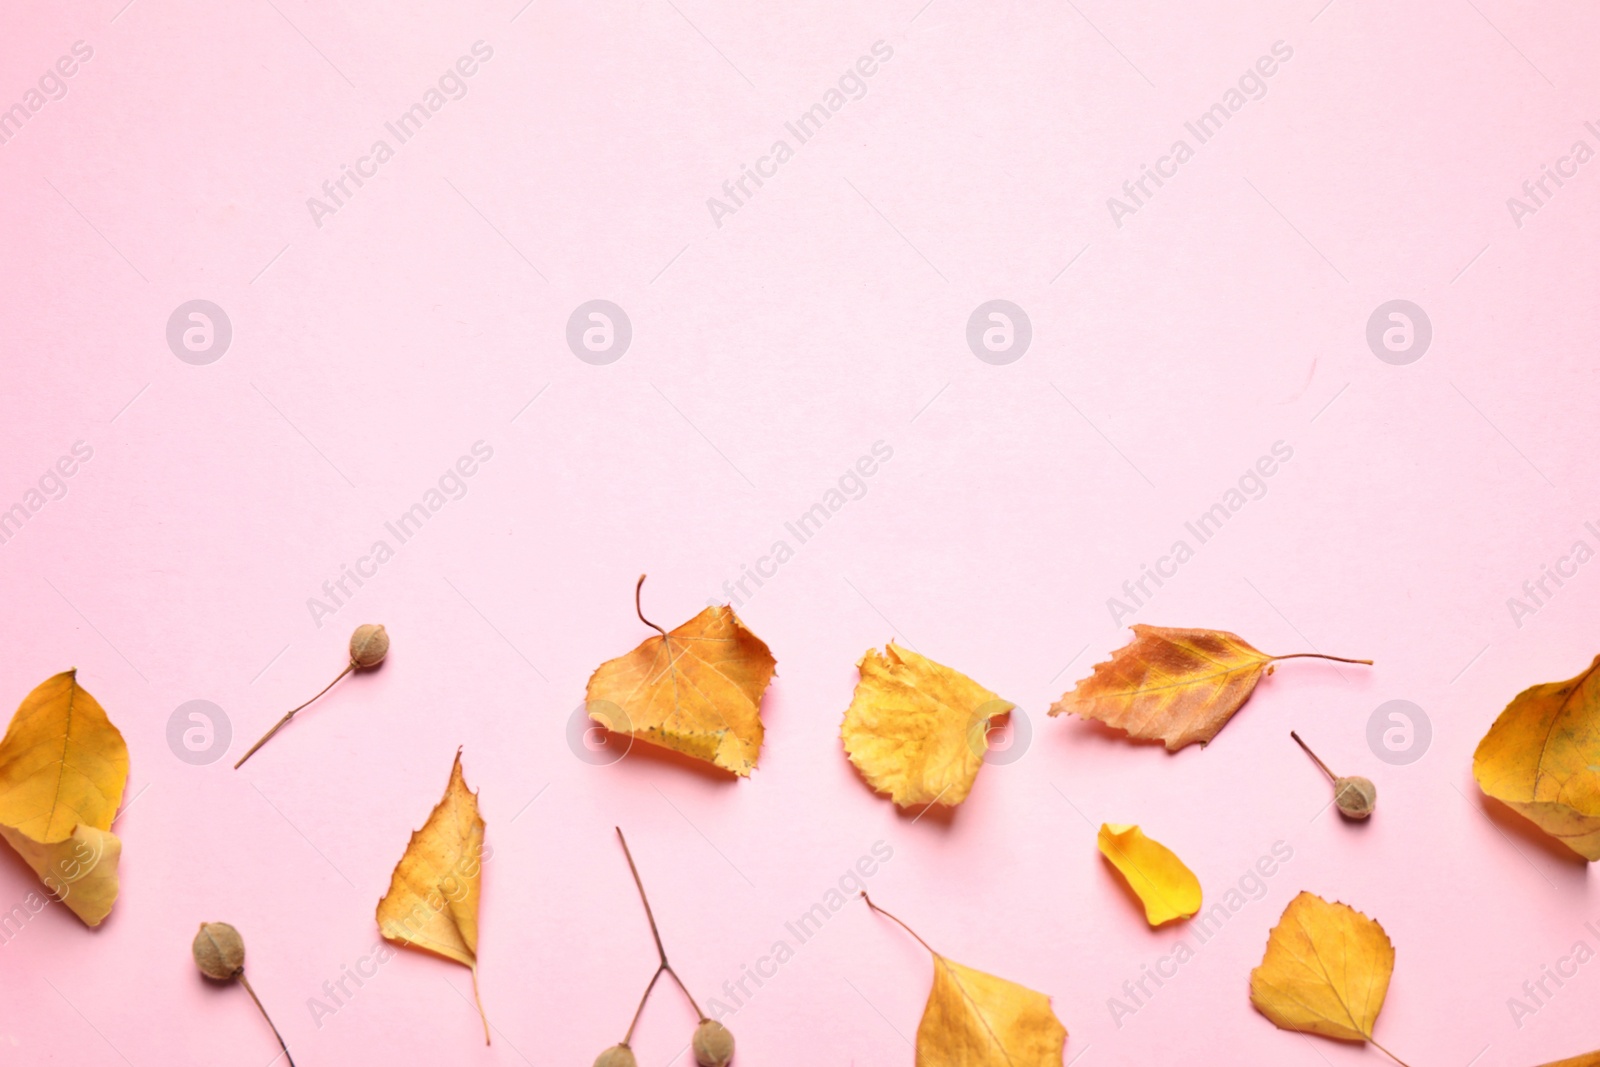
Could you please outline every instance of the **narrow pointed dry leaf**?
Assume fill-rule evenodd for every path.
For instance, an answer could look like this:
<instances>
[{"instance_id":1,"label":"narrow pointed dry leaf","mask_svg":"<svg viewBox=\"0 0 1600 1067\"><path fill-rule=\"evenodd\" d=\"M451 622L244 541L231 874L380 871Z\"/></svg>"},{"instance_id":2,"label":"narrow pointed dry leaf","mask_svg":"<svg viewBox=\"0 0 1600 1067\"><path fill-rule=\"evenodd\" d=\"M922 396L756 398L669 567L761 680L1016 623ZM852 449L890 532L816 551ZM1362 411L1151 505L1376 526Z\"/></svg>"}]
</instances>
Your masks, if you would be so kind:
<instances>
[{"instance_id":1,"label":"narrow pointed dry leaf","mask_svg":"<svg viewBox=\"0 0 1600 1067\"><path fill-rule=\"evenodd\" d=\"M1095 665L1092 673L1051 707L1050 716L1068 713L1101 721L1139 740L1162 740L1170 752L1194 743L1208 743L1250 696L1263 674L1271 672L1276 661L1295 658L1317 658L1364 665L1372 662L1310 653L1274 656L1263 653L1232 633L1208 629L1172 628L1133 624L1134 640L1113 653L1112 660Z\"/></svg>"},{"instance_id":2,"label":"narrow pointed dry leaf","mask_svg":"<svg viewBox=\"0 0 1600 1067\"><path fill-rule=\"evenodd\" d=\"M471 968L475 997L477 993L478 916L485 824L478 812L476 796L465 784L458 750L445 794L421 829L414 832L392 878L390 888L377 907L377 921L384 938L427 951ZM480 998L477 1005L483 1020L485 1039L489 1044L489 1029Z\"/></svg>"},{"instance_id":3,"label":"narrow pointed dry leaf","mask_svg":"<svg viewBox=\"0 0 1600 1067\"><path fill-rule=\"evenodd\" d=\"M766 644L747 628L729 606L709 607L669 633L639 617L660 632L624 656L603 663L589 679L586 699L590 718L607 729L711 763L738 776L747 776L757 763L764 734L760 713L761 699L775 672L775 660Z\"/></svg>"},{"instance_id":4,"label":"narrow pointed dry leaf","mask_svg":"<svg viewBox=\"0 0 1600 1067\"><path fill-rule=\"evenodd\" d=\"M959 964L938 953L903 922L862 895L870 909L894 921L931 953L934 969L932 986L918 1030L915 1051L917 1067L1061 1067L1068 1032L1052 1011L1049 997L1021 985Z\"/></svg>"},{"instance_id":5,"label":"narrow pointed dry leaf","mask_svg":"<svg viewBox=\"0 0 1600 1067\"><path fill-rule=\"evenodd\" d=\"M1122 876L1142 902L1148 923L1153 927L1181 918L1189 918L1199 911L1202 903L1202 890L1199 880L1174 852L1147 836L1138 825L1103 824L1098 835L1098 848Z\"/></svg>"},{"instance_id":6,"label":"narrow pointed dry leaf","mask_svg":"<svg viewBox=\"0 0 1600 1067\"><path fill-rule=\"evenodd\" d=\"M848 757L872 787L902 807L939 802L953 807L965 800L982 765L992 720L1013 711L1013 705L959 672L890 642L882 654L870 649L858 663L860 678L840 731Z\"/></svg>"},{"instance_id":7,"label":"narrow pointed dry leaf","mask_svg":"<svg viewBox=\"0 0 1600 1067\"><path fill-rule=\"evenodd\" d=\"M1566 681L1534 685L1516 696L1496 720L1474 753L1474 775L1482 791L1512 808L1587 860L1600 860L1600 670L1599 656L1584 672Z\"/></svg>"},{"instance_id":8,"label":"narrow pointed dry leaf","mask_svg":"<svg viewBox=\"0 0 1600 1067\"><path fill-rule=\"evenodd\" d=\"M125 789L130 764L125 740L96 700L78 684L75 671L69 670L44 681L23 700L0 744L0 834L28 862L49 889L88 925L97 926L109 913L118 893L119 839L109 831Z\"/></svg>"},{"instance_id":9,"label":"narrow pointed dry leaf","mask_svg":"<svg viewBox=\"0 0 1600 1067\"><path fill-rule=\"evenodd\" d=\"M1398 1062L1372 1035L1384 1002L1395 961L1394 947L1380 924L1343 903L1331 903L1309 892L1301 892L1292 900L1269 935L1263 962L1251 972L1250 993L1254 1007L1280 1028L1348 1041L1369 1042Z\"/></svg>"}]
</instances>

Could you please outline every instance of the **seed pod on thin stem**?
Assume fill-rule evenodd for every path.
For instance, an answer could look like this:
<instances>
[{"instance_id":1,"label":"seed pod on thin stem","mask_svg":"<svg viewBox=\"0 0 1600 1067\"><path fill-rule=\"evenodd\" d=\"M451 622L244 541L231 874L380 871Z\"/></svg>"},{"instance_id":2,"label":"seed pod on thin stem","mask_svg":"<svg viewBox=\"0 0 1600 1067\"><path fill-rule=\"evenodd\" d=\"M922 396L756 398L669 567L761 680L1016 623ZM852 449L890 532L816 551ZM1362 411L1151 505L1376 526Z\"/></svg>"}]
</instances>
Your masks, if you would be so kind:
<instances>
[{"instance_id":1,"label":"seed pod on thin stem","mask_svg":"<svg viewBox=\"0 0 1600 1067\"><path fill-rule=\"evenodd\" d=\"M734 1042L731 1033L720 1023L706 1016L669 963L643 884L622 831L617 827L617 834L641 899L658 953L659 963L645 990L622 1042L606 1050L595 1060L594 1067L637 1067L630 1043L643 1009L661 976L665 974L672 978L693 1008L700 1021L691 1042L698 1067L727 1067L733 1058Z\"/></svg>"},{"instance_id":2,"label":"seed pod on thin stem","mask_svg":"<svg viewBox=\"0 0 1600 1067\"><path fill-rule=\"evenodd\" d=\"M349 662L337 676L313 697L284 714L280 720L245 753L235 765L236 770L291 720L296 713L315 701L328 691L348 674L354 671L375 668L384 660L389 649L389 638L384 626L375 624L362 624L353 632L349 645Z\"/></svg>"},{"instance_id":3,"label":"seed pod on thin stem","mask_svg":"<svg viewBox=\"0 0 1600 1067\"><path fill-rule=\"evenodd\" d=\"M1290 735L1333 783L1335 796L1335 803L1342 815L1353 820L1364 820L1372 814L1376 801L1376 786L1370 779L1360 776L1343 777L1335 775L1298 735L1294 730Z\"/></svg>"},{"instance_id":4,"label":"seed pod on thin stem","mask_svg":"<svg viewBox=\"0 0 1600 1067\"><path fill-rule=\"evenodd\" d=\"M238 981L245 989L271 1028L281 1047L289 1067L295 1066L286 1044L244 974L245 949L239 932L228 923L208 922L201 924L192 944L192 953L198 968L205 977L221 982Z\"/></svg>"}]
</instances>

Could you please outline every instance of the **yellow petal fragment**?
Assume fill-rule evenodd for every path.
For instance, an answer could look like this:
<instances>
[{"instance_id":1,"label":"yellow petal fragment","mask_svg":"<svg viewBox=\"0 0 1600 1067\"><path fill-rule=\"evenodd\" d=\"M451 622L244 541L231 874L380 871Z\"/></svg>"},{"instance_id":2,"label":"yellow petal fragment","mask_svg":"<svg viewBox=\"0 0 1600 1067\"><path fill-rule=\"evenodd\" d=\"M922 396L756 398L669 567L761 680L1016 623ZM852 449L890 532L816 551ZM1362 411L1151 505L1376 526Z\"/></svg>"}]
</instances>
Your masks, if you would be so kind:
<instances>
[{"instance_id":1,"label":"yellow petal fragment","mask_svg":"<svg viewBox=\"0 0 1600 1067\"><path fill-rule=\"evenodd\" d=\"M1140 740L1162 740L1170 752L1194 743L1208 743L1249 697L1273 658L1257 650L1236 635L1222 631L1133 624L1134 640L1118 650L1050 708L1050 716L1066 713L1099 720Z\"/></svg>"},{"instance_id":2,"label":"yellow petal fragment","mask_svg":"<svg viewBox=\"0 0 1600 1067\"><path fill-rule=\"evenodd\" d=\"M67 841L79 825L108 831L120 803L129 771L128 751L121 732L110 722L99 703L79 685L73 669L46 679L21 702L0 745L0 824L12 827L39 844Z\"/></svg>"},{"instance_id":3,"label":"yellow petal fragment","mask_svg":"<svg viewBox=\"0 0 1600 1067\"><path fill-rule=\"evenodd\" d=\"M377 921L382 935L389 940L422 949L471 968L476 991L479 904L485 825L477 810L476 796L465 784L458 750L445 794L421 829L413 832L404 854L393 873L390 888L377 907ZM489 1041L488 1023L484 1016L485 1040Z\"/></svg>"},{"instance_id":4,"label":"yellow petal fragment","mask_svg":"<svg viewBox=\"0 0 1600 1067\"><path fill-rule=\"evenodd\" d=\"M119 890L118 868L121 849L120 839L110 832L80 825L68 839L50 844L41 844L9 827L0 826L0 834L36 872L47 889L90 927L98 926L111 911Z\"/></svg>"},{"instance_id":5,"label":"yellow petal fragment","mask_svg":"<svg viewBox=\"0 0 1600 1067\"><path fill-rule=\"evenodd\" d=\"M1102 824L1098 836L1099 850L1112 864L1143 903L1148 924L1153 927L1181 918L1190 918L1201 908L1202 890L1199 880L1177 855L1163 845L1146 836L1137 825Z\"/></svg>"},{"instance_id":6,"label":"yellow petal fragment","mask_svg":"<svg viewBox=\"0 0 1600 1067\"><path fill-rule=\"evenodd\" d=\"M1068 1032L1052 1012L1049 997L1012 982L964 966L935 954L933 984L916 1037L916 1067L1060 1067Z\"/></svg>"},{"instance_id":7,"label":"yellow petal fragment","mask_svg":"<svg viewBox=\"0 0 1600 1067\"><path fill-rule=\"evenodd\" d=\"M708 607L665 636L650 637L627 655L603 663L592 675L586 688L589 717L612 732L623 734L703 760L739 776L747 776L756 765L764 735L759 703L775 671L775 660L766 644L746 627L729 606Z\"/></svg>"},{"instance_id":8,"label":"yellow petal fragment","mask_svg":"<svg viewBox=\"0 0 1600 1067\"><path fill-rule=\"evenodd\" d=\"M938 802L953 807L966 799L987 750L990 721L1011 711L1015 706L958 672L890 642L882 654L870 649L858 664L860 677L840 732L848 757L872 787L902 807Z\"/></svg>"},{"instance_id":9,"label":"yellow petal fragment","mask_svg":"<svg viewBox=\"0 0 1600 1067\"><path fill-rule=\"evenodd\" d=\"M1535 685L1518 694L1498 717L1474 753L1474 775L1483 793L1504 803L1591 862L1600 859L1600 670L1599 656L1586 671L1567 681Z\"/></svg>"},{"instance_id":10,"label":"yellow petal fragment","mask_svg":"<svg viewBox=\"0 0 1600 1067\"><path fill-rule=\"evenodd\" d=\"M1350 1041L1373 1041L1373 1029L1385 999L1395 960L1394 948L1380 924L1342 903L1331 903L1309 892L1301 892L1286 908L1277 926L1270 932L1263 962L1251 972L1251 1000L1256 1009L1281 1028Z\"/></svg>"}]
</instances>

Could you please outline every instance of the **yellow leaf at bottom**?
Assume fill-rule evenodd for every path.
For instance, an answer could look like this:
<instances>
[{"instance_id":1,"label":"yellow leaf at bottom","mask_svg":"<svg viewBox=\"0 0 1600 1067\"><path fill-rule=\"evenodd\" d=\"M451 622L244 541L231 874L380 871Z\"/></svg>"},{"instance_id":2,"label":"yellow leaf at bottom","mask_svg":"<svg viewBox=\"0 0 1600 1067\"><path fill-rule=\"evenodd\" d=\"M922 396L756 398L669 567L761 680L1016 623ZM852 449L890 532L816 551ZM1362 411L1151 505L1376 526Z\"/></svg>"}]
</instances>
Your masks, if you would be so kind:
<instances>
[{"instance_id":1,"label":"yellow leaf at bottom","mask_svg":"<svg viewBox=\"0 0 1600 1067\"><path fill-rule=\"evenodd\" d=\"M43 845L12 828L0 825L0 834L36 872L46 887L89 927L98 926L111 911L119 890L118 868L121 848L120 838L110 832L79 825L68 839Z\"/></svg>"},{"instance_id":2,"label":"yellow leaf at bottom","mask_svg":"<svg viewBox=\"0 0 1600 1067\"><path fill-rule=\"evenodd\" d=\"M1542 1067L1600 1067L1600 1051L1590 1053L1542 1065Z\"/></svg>"},{"instance_id":3,"label":"yellow leaf at bottom","mask_svg":"<svg viewBox=\"0 0 1600 1067\"><path fill-rule=\"evenodd\" d=\"M1098 848L1119 872L1143 903L1148 924L1156 927L1175 919L1191 917L1201 908L1202 890L1199 880L1178 856L1161 844L1147 837L1137 825L1103 824L1098 835Z\"/></svg>"},{"instance_id":4,"label":"yellow leaf at bottom","mask_svg":"<svg viewBox=\"0 0 1600 1067\"><path fill-rule=\"evenodd\" d=\"M1060 1067L1068 1032L1052 1012L1049 997L1012 982L964 966L934 954L934 982L916 1036L916 1067Z\"/></svg>"},{"instance_id":5,"label":"yellow leaf at bottom","mask_svg":"<svg viewBox=\"0 0 1600 1067\"><path fill-rule=\"evenodd\" d=\"M1250 989L1253 1006L1279 1027L1349 1041L1373 1041L1373 1029L1385 999L1395 960L1394 947L1380 924L1345 904L1328 902L1310 892L1301 892L1286 908L1277 926L1270 932L1264 960L1251 974Z\"/></svg>"}]
</instances>

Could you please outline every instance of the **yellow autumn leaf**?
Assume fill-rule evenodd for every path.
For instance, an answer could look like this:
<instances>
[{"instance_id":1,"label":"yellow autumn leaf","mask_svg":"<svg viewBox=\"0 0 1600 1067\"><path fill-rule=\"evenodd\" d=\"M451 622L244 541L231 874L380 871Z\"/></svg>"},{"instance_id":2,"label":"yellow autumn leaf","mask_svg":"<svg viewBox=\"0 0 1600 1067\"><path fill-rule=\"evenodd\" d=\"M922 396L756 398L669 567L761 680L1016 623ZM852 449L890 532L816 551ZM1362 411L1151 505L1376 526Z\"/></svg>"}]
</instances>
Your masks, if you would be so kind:
<instances>
[{"instance_id":1,"label":"yellow autumn leaf","mask_svg":"<svg viewBox=\"0 0 1600 1067\"><path fill-rule=\"evenodd\" d=\"M487 856L484 844L485 825L477 810L476 796L465 784L458 750L445 794L421 829L414 832L392 876L390 888L377 907L377 921L382 935L389 940L424 950L471 968L475 997L477 997L478 916L482 863ZM489 1028L479 996L478 1006L488 1044Z\"/></svg>"},{"instance_id":2,"label":"yellow autumn leaf","mask_svg":"<svg viewBox=\"0 0 1600 1067\"><path fill-rule=\"evenodd\" d=\"M1373 1029L1384 1002L1395 961L1394 947L1380 924L1343 903L1331 903L1309 892L1302 892L1292 900L1269 935L1263 962L1251 972L1250 989L1252 1005L1280 1028L1349 1041L1368 1042L1400 1062L1373 1038Z\"/></svg>"},{"instance_id":3,"label":"yellow autumn leaf","mask_svg":"<svg viewBox=\"0 0 1600 1067\"><path fill-rule=\"evenodd\" d=\"M846 754L870 785L901 807L939 802L953 807L965 800L983 762L991 721L1012 711L1015 707L967 676L890 642L882 654L870 649L858 663L860 677L840 731Z\"/></svg>"},{"instance_id":4,"label":"yellow autumn leaf","mask_svg":"<svg viewBox=\"0 0 1600 1067\"><path fill-rule=\"evenodd\" d=\"M1600 1067L1600 1051L1590 1053L1545 1064L1540 1067Z\"/></svg>"},{"instance_id":5,"label":"yellow autumn leaf","mask_svg":"<svg viewBox=\"0 0 1600 1067\"><path fill-rule=\"evenodd\" d=\"M938 953L903 921L878 906L864 893L860 896L871 910L893 921L931 953L934 967L933 982L917 1033L915 1051L917 1067L1061 1067L1068 1032L1051 1009L1049 997L1018 984L959 964Z\"/></svg>"},{"instance_id":6,"label":"yellow autumn leaf","mask_svg":"<svg viewBox=\"0 0 1600 1067\"><path fill-rule=\"evenodd\" d=\"M130 764L125 741L97 701L78 684L74 669L49 677L23 700L0 744L0 834L37 873L43 883L85 923L96 927L109 913L118 894L121 841L109 831L125 789Z\"/></svg>"},{"instance_id":7,"label":"yellow autumn leaf","mask_svg":"<svg viewBox=\"0 0 1600 1067\"><path fill-rule=\"evenodd\" d=\"M916 1067L1060 1067L1068 1031L1053 1014L1048 997L1013 982L980 972L934 953L934 981L916 1037Z\"/></svg>"},{"instance_id":8,"label":"yellow autumn leaf","mask_svg":"<svg viewBox=\"0 0 1600 1067\"><path fill-rule=\"evenodd\" d=\"M1516 696L1496 720L1474 753L1474 775L1482 791L1512 808L1587 860L1600 860L1600 670L1599 656L1584 672L1569 680L1532 686Z\"/></svg>"},{"instance_id":9,"label":"yellow autumn leaf","mask_svg":"<svg viewBox=\"0 0 1600 1067\"><path fill-rule=\"evenodd\" d=\"M1174 852L1147 836L1138 825L1103 824L1098 835L1098 849L1112 864L1143 903L1147 921L1153 928L1176 919L1192 917L1201 908L1202 892L1199 880Z\"/></svg>"},{"instance_id":10,"label":"yellow autumn leaf","mask_svg":"<svg viewBox=\"0 0 1600 1067\"><path fill-rule=\"evenodd\" d=\"M125 788L129 765L126 743L97 701L77 683L75 669L55 675L34 689L22 702L0 744L0 824L13 827L36 842L46 844L66 840L80 824L103 830L109 829Z\"/></svg>"},{"instance_id":11,"label":"yellow autumn leaf","mask_svg":"<svg viewBox=\"0 0 1600 1067\"><path fill-rule=\"evenodd\" d=\"M1371 660L1354 660L1311 652L1274 656L1260 652L1235 634L1217 630L1133 625L1134 640L1113 653L1111 660L1096 665L1091 673L1051 707L1050 716L1068 713L1101 721L1139 740L1161 740L1171 752L1193 743L1207 744L1249 698L1263 674L1271 673L1275 661L1296 658L1318 658L1347 663L1371 664Z\"/></svg>"},{"instance_id":12,"label":"yellow autumn leaf","mask_svg":"<svg viewBox=\"0 0 1600 1067\"><path fill-rule=\"evenodd\" d=\"M669 633L639 615L640 619L659 632L626 655L603 663L588 681L586 700L589 717L604 728L711 763L738 776L747 776L757 763L764 734L760 713L761 699L775 671L775 661L766 644L746 627L729 606L708 607Z\"/></svg>"}]
</instances>

